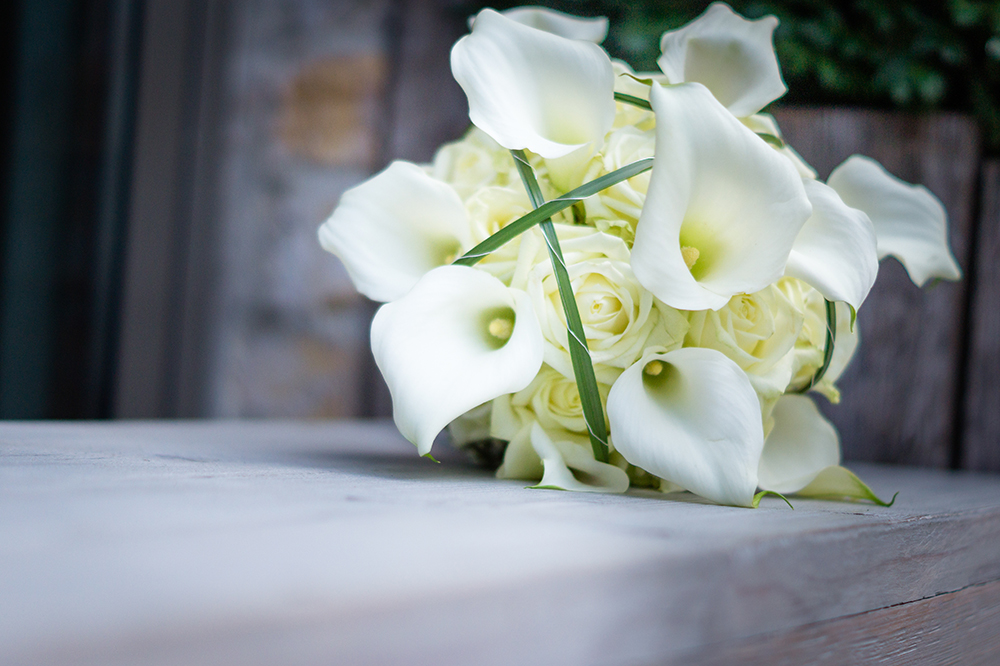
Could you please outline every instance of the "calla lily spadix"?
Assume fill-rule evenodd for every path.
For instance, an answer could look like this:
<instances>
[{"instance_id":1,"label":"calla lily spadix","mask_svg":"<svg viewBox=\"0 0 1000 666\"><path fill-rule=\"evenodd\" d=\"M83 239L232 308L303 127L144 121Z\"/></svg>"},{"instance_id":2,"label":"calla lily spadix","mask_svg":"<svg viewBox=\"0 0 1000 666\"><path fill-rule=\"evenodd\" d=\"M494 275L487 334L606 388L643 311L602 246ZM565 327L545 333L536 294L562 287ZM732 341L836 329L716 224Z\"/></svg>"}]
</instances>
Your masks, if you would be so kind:
<instances>
[{"instance_id":1,"label":"calla lily spadix","mask_svg":"<svg viewBox=\"0 0 1000 666\"><path fill-rule=\"evenodd\" d=\"M443 266L427 273L405 296L381 307L372 321L371 338L373 354L392 396L394 422L399 430L424 456L430 451L434 438L450 422L469 410L496 397L521 390L531 382L542 366L543 340L540 328L527 294L507 287L495 277L476 269L460 266Z\"/></svg>"},{"instance_id":2,"label":"calla lily spadix","mask_svg":"<svg viewBox=\"0 0 1000 666\"><path fill-rule=\"evenodd\" d=\"M458 41L451 51L452 74L468 96L471 121L506 149L528 149L545 158L562 157L585 146L601 141L614 122L615 113L613 69L608 55L596 44L570 39L525 25L486 8L476 16L472 32Z\"/></svg>"},{"instance_id":3,"label":"calla lily spadix","mask_svg":"<svg viewBox=\"0 0 1000 666\"><path fill-rule=\"evenodd\" d=\"M832 172L827 182L840 196L847 205L864 211L872 221L877 239L879 259L890 255L899 259L916 285L921 286L930 278L960 279L961 271L948 246L946 213L940 201L923 186L910 185L890 174L876 160L855 154Z\"/></svg>"},{"instance_id":4,"label":"calla lily spadix","mask_svg":"<svg viewBox=\"0 0 1000 666\"><path fill-rule=\"evenodd\" d=\"M757 483L757 467L764 441L760 404L747 376L732 360L716 350L688 347L665 353L649 352L620 376L609 393L607 404L612 440L616 449L628 462L706 498L723 504L751 506Z\"/></svg>"},{"instance_id":5,"label":"calla lily spadix","mask_svg":"<svg viewBox=\"0 0 1000 666\"><path fill-rule=\"evenodd\" d=\"M711 5L702 16L680 29L665 33L661 39L662 54L657 63L671 83L696 82L704 84L732 114L738 117L750 116L785 94L787 88L783 82L773 45L772 36L778 22L774 15L751 21L733 12L726 4L718 2Z\"/></svg>"},{"instance_id":6,"label":"calla lily spadix","mask_svg":"<svg viewBox=\"0 0 1000 666\"><path fill-rule=\"evenodd\" d=\"M657 117L655 163L651 173L647 196L636 230L630 265L639 282L667 305L684 310L720 309L736 294L757 292L781 277L796 238L812 211L801 179L792 162L774 150L728 112L701 83L689 83L663 87L653 83L649 98Z\"/></svg>"},{"instance_id":7,"label":"calla lily spadix","mask_svg":"<svg viewBox=\"0 0 1000 666\"><path fill-rule=\"evenodd\" d=\"M448 184L434 179L418 166L409 162L395 161L377 175L344 193L332 215L318 230L321 247L340 258L358 291L373 300L383 302L395 300L409 291L425 273L436 267L448 264L473 244L465 207L455 190Z\"/></svg>"},{"instance_id":8,"label":"calla lily spadix","mask_svg":"<svg viewBox=\"0 0 1000 666\"><path fill-rule=\"evenodd\" d=\"M505 17L527 26L555 34L567 38L601 44L608 34L609 23L607 17L597 17L589 18L579 17L543 7L532 6L514 8L506 10L500 13ZM469 17L469 29L475 24L475 17Z\"/></svg>"},{"instance_id":9,"label":"calla lily spadix","mask_svg":"<svg viewBox=\"0 0 1000 666\"><path fill-rule=\"evenodd\" d=\"M786 265L785 274L803 280L819 291L828 300L846 302L858 310L875 282L878 269L878 261L875 232L872 223L866 214L845 204L832 188L816 180L805 180L803 184L812 206L812 214L797 236Z\"/></svg>"},{"instance_id":10,"label":"calla lily spadix","mask_svg":"<svg viewBox=\"0 0 1000 666\"><path fill-rule=\"evenodd\" d=\"M774 425L765 442L758 469L758 484L761 489L785 494L797 492L808 485L827 467L839 465L841 456L839 438L835 429L821 414L810 398L797 395L785 395L778 399L773 411Z\"/></svg>"}]
</instances>

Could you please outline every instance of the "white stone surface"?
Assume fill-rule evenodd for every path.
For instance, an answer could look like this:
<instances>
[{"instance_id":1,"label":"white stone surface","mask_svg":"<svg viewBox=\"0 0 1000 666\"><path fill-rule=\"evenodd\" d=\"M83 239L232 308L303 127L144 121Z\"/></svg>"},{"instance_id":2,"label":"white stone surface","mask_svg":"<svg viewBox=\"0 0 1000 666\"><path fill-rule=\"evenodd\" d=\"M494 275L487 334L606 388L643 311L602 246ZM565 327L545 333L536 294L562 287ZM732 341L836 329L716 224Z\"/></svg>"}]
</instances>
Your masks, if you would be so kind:
<instances>
[{"instance_id":1,"label":"white stone surface","mask_svg":"<svg viewBox=\"0 0 1000 666\"><path fill-rule=\"evenodd\" d=\"M186 423L0 424L0 664L197 664L401 663L434 664L551 663L594 664L673 663L700 648L897 604L1000 579L1000 477L866 466L858 470L882 496L901 491L895 507L797 500L794 509L767 498L759 510L711 506L687 496L634 491L624 496L599 496L524 489L520 482L497 481L439 445L440 466L422 458L386 424L275 422L190 422Z\"/></svg>"}]
</instances>

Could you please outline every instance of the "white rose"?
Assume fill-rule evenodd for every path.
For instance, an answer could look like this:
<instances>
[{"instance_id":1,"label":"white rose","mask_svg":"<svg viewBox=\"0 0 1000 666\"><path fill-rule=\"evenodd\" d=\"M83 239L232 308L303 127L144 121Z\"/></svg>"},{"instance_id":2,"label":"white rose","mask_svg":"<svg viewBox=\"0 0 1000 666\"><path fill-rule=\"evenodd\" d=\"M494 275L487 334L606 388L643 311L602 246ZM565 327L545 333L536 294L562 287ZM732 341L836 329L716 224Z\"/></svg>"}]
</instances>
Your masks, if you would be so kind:
<instances>
[{"instance_id":1,"label":"white rose","mask_svg":"<svg viewBox=\"0 0 1000 666\"><path fill-rule=\"evenodd\" d=\"M765 425L765 431L769 430L769 416L774 404L783 393L792 378L794 358L793 350L803 325L803 315L776 284L755 293L736 295L722 309L691 312L689 317L690 327L684 345L710 348L722 352L746 372L759 398Z\"/></svg>"},{"instance_id":2,"label":"white rose","mask_svg":"<svg viewBox=\"0 0 1000 666\"><path fill-rule=\"evenodd\" d=\"M611 383L608 378L636 361L647 346L678 347L683 341L686 325L682 317L663 317L651 294L636 281L627 260L627 253L621 240L587 227L569 227L568 232L580 235L566 240L562 245L586 340L599 380ZM546 341L545 359L547 363L566 376L572 376L565 316L551 266L547 259L535 265L528 277L527 291L530 295Z\"/></svg>"},{"instance_id":3,"label":"white rose","mask_svg":"<svg viewBox=\"0 0 1000 666\"><path fill-rule=\"evenodd\" d=\"M819 292L803 281L793 278L784 278L776 284L803 317L803 324L793 351L792 376L790 387L796 388L806 386L822 365L826 341L827 322L824 298ZM849 307L842 303L837 303L837 333L833 357L826 373L814 389L822 394L834 404L839 402L840 394L835 384L852 358L859 342L858 327L851 331Z\"/></svg>"},{"instance_id":4,"label":"white rose","mask_svg":"<svg viewBox=\"0 0 1000 666\"><path fill-rule=\"evenodd\" d=\"M471 236L474 243L479 243L531 211L532 207L523 188L513 186L509 187L489 186L477 190L466 202L466 209L471 227ZM526 234L521 234L480 261L475 267L490 273L509 286L516 268L522 239Z\"/></svg>"},{"instance_id":5,"label":"white rose","mask_svg":"<svg viewBox=\"0 0 1000 666\"><path fill-rule=\"evenodd\" d=\"M635 228L645 202L650 175L647 171L604 190L584 201L588 222L600 230L619 236L630 244L634 240ZM630 126L611 131L600 155L592 162L584 180L589 181L639 160L653 156L655 145L655 133L651 130L644 131Z\"/></svg>"},{"instance_id":6,"label":"white rose","mask_svg":"<svg viewBox=\"0 0 1000 666\"><path fill-rule=\"evenodd\" d=\"M660 72L646 72L636 73L627 63L613 59L612 63L616 77L615 82L615 92L624 93L648 101L650 86L635 79L651 79L663 83L668 83L666 77ZM655 115L650 111L628 103L618 103L613 127L618 128L628 126L635 126L641 129L651 129L655 124Z\"/></svg>"},{"instance_id":7,"label":"white rose","mask_svg":"<svg viewBox=\"0 0 1000 666\"><path fill-rule=\"evenodd\" d=\"M430 175L437 179L451 184L463 200L467 199L481 188L494 185L503 186L519 183L512 157L509 152L476 127L472 127L462 139L445 145L439 148L429 168Z\"/></svg>"},{"instance_id":8,"label":"white rose","mask_svg":"<svg viewBox=\"0 0 1000 666\"><path fill-rule=\"evenodd\" d=\"M544 365L539 373L528 387L511 396L511 406L530 409L539 424L549 432L555 433L561 430L581 434L586 436L588 432L582 409L582 404L577 384L573 376L567 377L550 366ZM610 385L599 382L597 386L603 404L605 404Z\"/></svg>"},{"instance_id":9,"label":"white rose","mask_svg":"<svg viewBox=\"0 0 1000 666\"><path fill-rule=\"evenodd\" d=\"M461 447L467 444L489 439L492 406L490 401L472 409L451 422L448 426L448 433L455 447Z\"/></svg>"}]
</instances>

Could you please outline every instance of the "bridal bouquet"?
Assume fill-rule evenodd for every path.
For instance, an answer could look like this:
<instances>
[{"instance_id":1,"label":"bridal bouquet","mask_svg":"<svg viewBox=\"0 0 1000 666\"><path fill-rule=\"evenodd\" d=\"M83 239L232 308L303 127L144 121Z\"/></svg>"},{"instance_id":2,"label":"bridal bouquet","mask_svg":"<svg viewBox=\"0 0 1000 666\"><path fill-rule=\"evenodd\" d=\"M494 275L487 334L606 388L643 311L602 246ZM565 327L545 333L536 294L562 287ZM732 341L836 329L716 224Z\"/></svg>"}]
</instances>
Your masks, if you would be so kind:
<instances>
[{"instance_id":1,"label":"bridal bouquet","mask_svg":"<svg viewBox=\"0 0 1000 666\"><path fill-rule=\"evenodd\" d=\"M583 19L538 8L480 12L451 51L452 72L468 97L472 127L462 140L443 146L428 166L398 161L348 192L319 231L320 244L341 259L360 293L383 304L371 324L371 348L392 395L395 424L425 457L445 427L456 445L502 452L497 477L537 481L536 487L621 493L633 486L689 491L722 504L755 507L764 493L879 500L856 476L841 466L838 434L806 394L817 391L837 403L837 381L859 343L853 321L876 277L880 257L898 257L918 287L931 278L959 279L959 269L947 246L945 210L926 189L902 183L869 158L853 155L824 181L785 143L773 118L760 111L786 92L773 47L774 16L750 22L718 2L692 23L662 36L658 73L637 73L598 46L607 32L606 19Z\"/></svg>"}]
</instances>

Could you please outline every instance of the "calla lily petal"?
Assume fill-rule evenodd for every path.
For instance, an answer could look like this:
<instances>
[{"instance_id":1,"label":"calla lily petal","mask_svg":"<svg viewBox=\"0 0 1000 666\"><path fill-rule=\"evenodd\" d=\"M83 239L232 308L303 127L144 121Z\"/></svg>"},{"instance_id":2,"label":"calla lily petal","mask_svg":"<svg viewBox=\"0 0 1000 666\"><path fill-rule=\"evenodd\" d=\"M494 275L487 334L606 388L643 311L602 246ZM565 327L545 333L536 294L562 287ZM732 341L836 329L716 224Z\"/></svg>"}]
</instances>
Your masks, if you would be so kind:
<instances>
[{"instance_id":1,"label":"calla lily petal","mask_svg":"<svg viewBox=\"0 0 1000 666\"><path fill-rule=\"evenodd\" d=\"M924 187L911 185L889 174L876 160L855 154L834 170L827 182L840 196L847 205L864 211L871 218L877 238L879 259L891 255L899 259L916 285L921 286L930 278L960 279L961 271L948 245L946 212L940 201Z\"/></svg>"},{"instance_id":2,"label":"calla lily petal","mask_svg":"<svg viewBox=\"0 0 1000 666\"><path fill-rule=\"evenodd\" d=\"M637 227L631 258L632 269L638 281L668 306L685 310L720 309L736 294L758 292L781 277L794 241L812 211L802 181L791 161L783 157L726 111L704 86L694 83L663 87L653 83L650 101L657 116L655 162L650 178L647 196Z\"/></svg>"},{"instance_id":3,"label":"calla lily petal","mask_svg":"<svg viewBox=\"0 0 1000 666\"><path fill-rule=\"evenodd\" d=\"M773 32L779 22L773 15L751 21L735 13L729 6L721 2L712 4L699 18L678 30L665 33L661 39L662 54L657 63L672 83L697 82L705 85L732 114L738 117L750 116L784 94L787 89L782 79L772 40Z\"/></svg>"},{"instance_id":4,"label":"calla lily petal","mask_svg":"<svg viewBox=\"0 0 1000 666\"><path fill-rule=\"evenodd\" d=\"M895 495L888 503L881 499L859 478L851 471L841 466L831 466L821 471L809 485L796 493L796 496L835 500L868 500L880 506L891 506L895 500Z\"/></svg>"},{"instance_id":5,"label":"calla lily petal","mask_svg":"<svg viewBox=\"0 0 1000 666\"><path fill-rule=\"evenodd\" d=\"M878 269L877 240L873 226L866 214L845 204L834 189L818 181L805 179L804 186L812 206L812 215L797 235L784 274L803 280L819 291L827 300L847 302L858 310L875 282Z\"/></svg>"},{"instance_id":6,"label":"calla lily petal","mask_svg":"<svg viewBox=\"0 0 1000 666\"><path fill-rule=\"evenodd\" d=\"M827 467L839 465L840 459L840 442L836 430L821 414L810 398L797 395L785 395L778 400L773 410L774 425L765 442L758 469L758 484L761 489L786 494L798 491L810 484Z\"/></svg>"},{"instance_id":7,"label":"calla lily petal","mask_svg":"<svg viewBox=\"0 0 1000 666\"><path fill-rule=\"evenodd\" d=\"M764 441L759 401L745 373L723 354L714 350L691 347L664 353L649 353L622 374L612 387L606 404L615 449L630 463L706 498L724 504L751 506L757 483L757 468Z\"/></svg>"},{"instance_id":8,"label":"calla lily petal","mask_svg":"<svg viewBox=\"0 0 1000 666\"><path fill-rule=\"evenodd\" d=\"M595 460L590 453L583 448L570 442L554 442L537 422L531 426L531 444L543 463L544 473L540 482L534 487L585 492L623 493L629 488L629 480L625 471L612 465ZM583 472L589 483L582 482L573 475L571 468Z\"/></svg>"},{"instance_id":9,"label":"calla lily petal","mask_svg":"<svg viewBox=\"0 0 1000 666\"><path fill-rule=\"evenodd\" d=\"M331 216L318 230L321 246L340 258L358 291L373 300L384 302L395 300L411 289L421 276L433 268L449 263L471 245L470 229L464 204L451 186L431 178L420 166L397 160L376 176L345 192Z\"/></svg>"},{"instance_id":10,"label":"calla lily petal","mask_svg":"<svg viewBox=\"0 0 1000 666\"><path fill-rule=\"evenodd\" d=\"M372 321L371 338L373 354L392 395L394 421L401 433L417 446L421 455L428 454L435 436L450 422L474 407L504 394L516 392L529 384L542 366L543 338L527 294L507 287L487 273L463 266L445 266L430 271L403 297L381 307Z\"/></svg>"},{"instance_id":11,"label":"calla lily petal","mask_svg":"<svg viewBox=\"0 0 1000 666\"><path fill-rule=\"evenodd\" d=\"M601 140L614 122L615 113L613 69L608 55L596 44L569 39L521 24L487 8L477 15L472 33L457 41L451 52L452 73L468 97L471 121L505 148L529 150L545 158L557 158Z\"/></svg>"},{"instance_id":12,"label":"calla lily petal","mask_svg":"<svg viewBox=\"0 0 1000 666\"><path fill-rule=\"evenodd\" d=\"M514 8L501 12L502 15L521 24L570 39L592 42L598 44L603 42L608 33L609 23L607 17L595 17L591 18L579 17L543 7L532 6ZM475 21L475 17L469 17L469 29L473 28Z\"/></svg>"}]
</instances>

